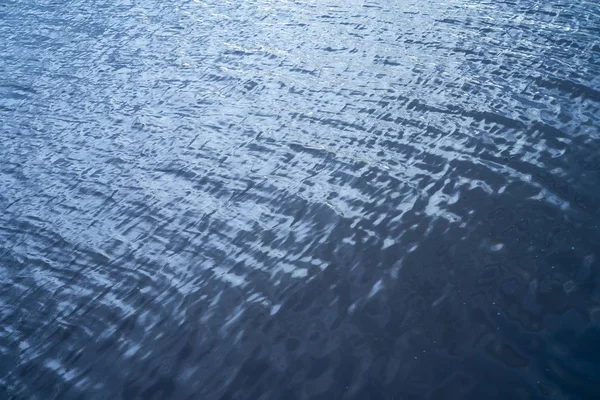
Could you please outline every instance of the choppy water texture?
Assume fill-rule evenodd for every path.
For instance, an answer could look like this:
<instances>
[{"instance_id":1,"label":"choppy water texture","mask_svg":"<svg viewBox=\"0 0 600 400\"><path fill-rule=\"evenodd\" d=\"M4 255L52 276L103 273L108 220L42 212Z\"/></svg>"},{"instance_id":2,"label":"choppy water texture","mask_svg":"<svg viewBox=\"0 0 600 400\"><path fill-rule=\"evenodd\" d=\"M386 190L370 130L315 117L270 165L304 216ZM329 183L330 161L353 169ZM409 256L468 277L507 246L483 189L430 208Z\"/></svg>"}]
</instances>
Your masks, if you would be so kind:
<instances>
[{"instance_id":1,"label":"choppy water texture","mask_svg":"<svg viewBox=\"0 0 600 400\"><path fill-rule=\"evenodd\" d=\"M365 1L3 0L0 13L0 398L23 399L593 399L600 397L600 4L596 0L504 1L453 0Z\"/></svg>"}]
</instances>

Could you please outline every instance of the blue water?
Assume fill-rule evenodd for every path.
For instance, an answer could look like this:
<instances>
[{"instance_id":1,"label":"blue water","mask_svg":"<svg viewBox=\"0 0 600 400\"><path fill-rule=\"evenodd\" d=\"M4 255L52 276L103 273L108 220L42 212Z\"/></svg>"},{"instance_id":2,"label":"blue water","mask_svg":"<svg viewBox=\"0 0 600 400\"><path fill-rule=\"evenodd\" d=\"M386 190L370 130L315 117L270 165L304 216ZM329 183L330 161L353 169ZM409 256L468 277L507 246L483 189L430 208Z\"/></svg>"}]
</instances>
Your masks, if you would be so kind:
<instances>
[{"instance_id":1,"label":"blue water","mask_svg":"<svg viewBox=\"0 0 600 400\"><path fill-rule=\"evenodd\" d=\"M0 12L0 399L395 399L598 399L600 390L600 1L371 0L241 1L191 0L2 0Z\"/></svg>"}]
</instances>

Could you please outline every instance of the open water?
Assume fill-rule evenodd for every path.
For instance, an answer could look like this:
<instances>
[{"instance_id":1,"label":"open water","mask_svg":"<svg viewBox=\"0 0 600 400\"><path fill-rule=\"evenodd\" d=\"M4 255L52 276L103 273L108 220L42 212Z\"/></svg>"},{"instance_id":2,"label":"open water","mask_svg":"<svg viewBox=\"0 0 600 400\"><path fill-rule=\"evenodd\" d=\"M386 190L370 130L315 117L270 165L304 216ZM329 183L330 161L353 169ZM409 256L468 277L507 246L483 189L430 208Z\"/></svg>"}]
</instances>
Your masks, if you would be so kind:
<instances>
[{"instance_id":1,"label":"open water","mask_svg":"<svg viewBox=\"0 0 600 400\"><path fill-rule=\"evenodd\" d=\"M449 400L458 399L600 399L600 4L597 0L499 1L469 0L239 0L1 0L0 11L0 399L283 399Z\"/></svg>"}]
</instances>

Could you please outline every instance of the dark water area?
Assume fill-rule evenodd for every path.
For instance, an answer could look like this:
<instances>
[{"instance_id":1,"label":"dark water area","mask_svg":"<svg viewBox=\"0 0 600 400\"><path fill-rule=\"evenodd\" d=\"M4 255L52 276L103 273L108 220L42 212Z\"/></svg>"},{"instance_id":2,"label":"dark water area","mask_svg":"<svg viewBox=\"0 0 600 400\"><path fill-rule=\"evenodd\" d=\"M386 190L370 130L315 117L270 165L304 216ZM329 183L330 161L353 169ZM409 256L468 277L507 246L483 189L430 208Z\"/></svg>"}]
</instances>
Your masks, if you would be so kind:
<instances>
[{"instance_id":1,"label":"dark water area","mask_svg":"<svg viewBox=\"0 0 600 400\"><path fill-rule=\"evenodd\" d=\"M374 1L2 0L0 8L0 399L434 399L600 399L600 1L482 1L476 0Z\"/></svg>"}]
</instances>

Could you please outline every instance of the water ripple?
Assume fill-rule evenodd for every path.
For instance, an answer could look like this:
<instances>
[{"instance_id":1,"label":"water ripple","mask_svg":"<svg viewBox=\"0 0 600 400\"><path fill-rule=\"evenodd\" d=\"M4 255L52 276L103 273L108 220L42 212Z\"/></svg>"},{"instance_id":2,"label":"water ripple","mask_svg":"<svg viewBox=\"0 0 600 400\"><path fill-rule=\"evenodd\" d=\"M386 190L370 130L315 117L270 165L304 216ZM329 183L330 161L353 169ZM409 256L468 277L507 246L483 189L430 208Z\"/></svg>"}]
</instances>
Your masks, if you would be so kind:
<instances>
[{"instance_id":1,"label":"water ripple","mask_svg":"<svg viewBox=\"0 0 600 400\"><path fill-rule=\"evenodd\" d=\"M597 348L600 321L598 161L600 133L600 8L595 1L566 2L453 0L444 2L324 1L80 1L6 1L0 8L0 159L0 321L0 397L37 399L70 398L334 399L595 398L600 394L600 361Z\"/></svg>"}]
</instances>

